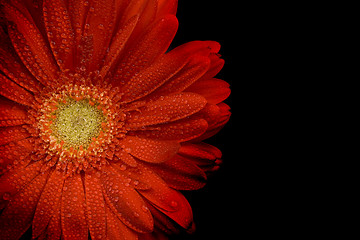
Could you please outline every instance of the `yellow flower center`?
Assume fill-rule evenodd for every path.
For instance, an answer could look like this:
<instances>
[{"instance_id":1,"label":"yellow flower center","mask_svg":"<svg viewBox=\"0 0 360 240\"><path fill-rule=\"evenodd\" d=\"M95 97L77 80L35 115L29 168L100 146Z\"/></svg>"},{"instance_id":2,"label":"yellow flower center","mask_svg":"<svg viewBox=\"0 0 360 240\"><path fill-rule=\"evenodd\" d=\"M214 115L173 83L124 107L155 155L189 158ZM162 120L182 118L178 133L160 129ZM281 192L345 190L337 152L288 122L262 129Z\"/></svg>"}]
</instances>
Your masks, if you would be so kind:
<instances>
[{"instance_id":1,"label":"yellow flower center","mask_svg":"<svg viewBox=\"0 0 360 240\"><path fill-rule=\"evenodd\" d=\"M63 147L68 148L72 147L77 150L81 145L84 149L88 147L92 141L92 139L98 137L102 129L101 125L105 120L103 113L98 109L96 105L90 103L88 99L77 101L71 98L67 98L66 103L62 103L58 105L58 109L54 112L55 118L53 123L50 127L54 135L59 142L65 142Z\"/></svg>"}]
</instances>

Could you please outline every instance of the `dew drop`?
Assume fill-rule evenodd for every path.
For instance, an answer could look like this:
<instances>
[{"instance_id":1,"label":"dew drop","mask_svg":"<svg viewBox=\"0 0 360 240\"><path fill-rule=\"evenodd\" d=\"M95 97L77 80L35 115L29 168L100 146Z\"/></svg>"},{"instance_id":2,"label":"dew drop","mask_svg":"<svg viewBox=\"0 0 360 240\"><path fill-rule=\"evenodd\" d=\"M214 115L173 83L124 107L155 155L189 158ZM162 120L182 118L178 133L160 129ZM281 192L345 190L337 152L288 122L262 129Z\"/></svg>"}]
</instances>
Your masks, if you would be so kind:
<instances>
[{"instance_id":1,"label":"dew drop","mask_svg":"<svg viewBox=\"0 0 360 240\"><path fill-rule=\"evenodd\" d=\"M3 198L5 200L9 200L11 196L10 193L6 193L8 192L4 193Z\"/></svg>"},{"instance_id":2,"label":"dew drop","mask_svg":"<svg viewBox=\"0 0 360 240\"><path fill-rule=\"evenodd\" d=\"M170 203L171 207L177 208L176 207L178 206L178 202L176 201L171 201Z\"/></svg>"},{"instance_id":3,"label":"dew drop","mask_svg":"<svg viewBox=\"0 0 360 240\"><path fill-rule=\"evenodd\" d=\"M147 206L145 205L143 205L142 208L143 211L146 212L149 210Z\"/></svg>"}]
</instances>

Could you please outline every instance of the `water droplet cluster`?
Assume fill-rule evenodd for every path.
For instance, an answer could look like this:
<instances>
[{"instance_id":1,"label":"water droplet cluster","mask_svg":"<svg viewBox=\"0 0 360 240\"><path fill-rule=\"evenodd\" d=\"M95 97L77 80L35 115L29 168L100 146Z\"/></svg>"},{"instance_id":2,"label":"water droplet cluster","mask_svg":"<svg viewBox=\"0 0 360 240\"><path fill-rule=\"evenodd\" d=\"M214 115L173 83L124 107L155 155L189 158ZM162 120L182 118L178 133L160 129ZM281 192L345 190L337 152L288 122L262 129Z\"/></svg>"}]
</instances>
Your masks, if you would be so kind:
<instances>
[{"instance_id":1,"label":"water droplet cluster","mask_svg":"<svg viewBox=\"0 0 360 240\"><path fill-rule=\"evenodd\" d=\"M77 169L85 169L93 162L104 160L107 150L114 149L119 138L125 135L124 125L125 115L120 108L118 104L113 103L115 95L110 87L103 87L99 85L94 85L83 77L73 76L73 78L80 81L71 81L63 85L50 90L37 98L39 106L37 111L31 111L32 116L30 121L36 131L35 135L39 136L38 141L35 141L35 146L38 153L43 153L49 161L50 166L54 162L59 163L63 162L67 163L75 163Z\"/></svg>"}]
</instances>

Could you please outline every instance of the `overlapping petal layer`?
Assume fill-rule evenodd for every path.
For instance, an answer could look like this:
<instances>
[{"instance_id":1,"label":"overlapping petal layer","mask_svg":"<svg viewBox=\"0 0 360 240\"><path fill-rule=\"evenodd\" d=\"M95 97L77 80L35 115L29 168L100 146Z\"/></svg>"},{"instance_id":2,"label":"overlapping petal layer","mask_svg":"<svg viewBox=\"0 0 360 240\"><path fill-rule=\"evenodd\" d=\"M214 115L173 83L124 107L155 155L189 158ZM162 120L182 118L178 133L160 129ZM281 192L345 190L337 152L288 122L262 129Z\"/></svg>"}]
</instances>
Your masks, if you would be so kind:
<instances>
[{"instance_id":1,"label":"overlapping petal layer","mask_svg":"<svg viewBox=\"0 0 360 240\"><path fill-rule=\"evenodd\" d=\"M0 5L0 231L0 239L18 239L28 228L32 228L33 239L88 239L90 233L91 239L167 239L166 235L178 233L183 230L193 233L194 227L191 207L179 190L194 190L205 186L208 173L216 170L221 162L220 150L201 141L217 133L229 121L230 109L223 101L230 95L229 84L215 77L225 63L219 54L220 44L212 41L194 41L167 51L179 25L176 16L177 0L112 0L106 1L84 0L1 0Z\"/></svg>"}]
</instances>

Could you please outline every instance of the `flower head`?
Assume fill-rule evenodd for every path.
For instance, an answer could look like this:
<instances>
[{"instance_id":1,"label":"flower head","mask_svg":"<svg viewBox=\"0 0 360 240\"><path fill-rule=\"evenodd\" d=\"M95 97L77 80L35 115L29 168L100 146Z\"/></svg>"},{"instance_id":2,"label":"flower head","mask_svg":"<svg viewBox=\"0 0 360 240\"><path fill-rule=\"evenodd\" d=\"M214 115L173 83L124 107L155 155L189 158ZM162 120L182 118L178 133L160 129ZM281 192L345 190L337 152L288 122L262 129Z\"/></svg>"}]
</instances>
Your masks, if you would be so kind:
<instances>
[{"instance_id":1,"label":"flower head","mask_svg":"<svg viewBox=\"0 0 360 240\"><path fill-rule=\"evenodd\" d=\"M0 0L0 235L0 239L18 239L28 228L32 227L32 237L42 239L88 239L88 234L94 239L159 239L168 234L194 230L191 207L179 190L195 190L204 186L208 172L215 171L221 161L221 152L216 148L201 141L217 133L228 120L230 115L228 106L222 102L230 95L229 84L213 77L221 70L224 63L219 54L220 44L210 41L196 41L187 43L167 52L178 26L176 15L177 0L88 0Z\"/></svg>"}]
</instances>

